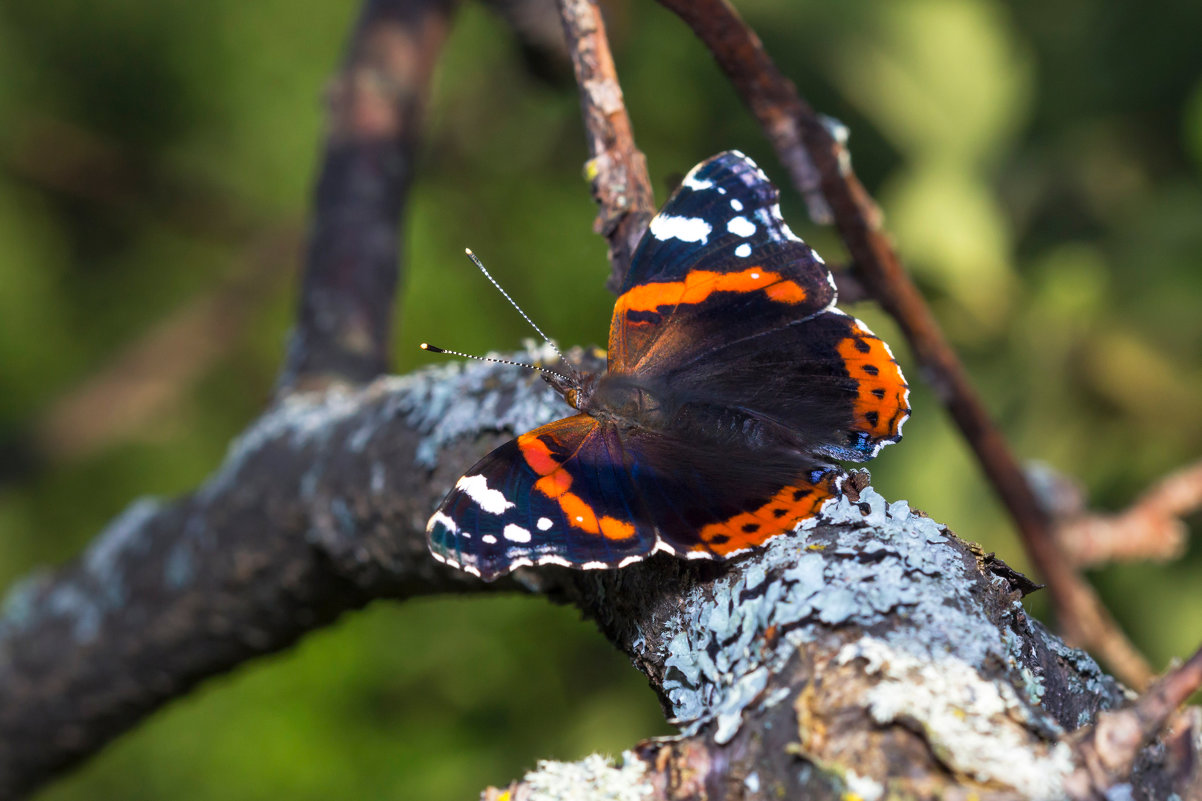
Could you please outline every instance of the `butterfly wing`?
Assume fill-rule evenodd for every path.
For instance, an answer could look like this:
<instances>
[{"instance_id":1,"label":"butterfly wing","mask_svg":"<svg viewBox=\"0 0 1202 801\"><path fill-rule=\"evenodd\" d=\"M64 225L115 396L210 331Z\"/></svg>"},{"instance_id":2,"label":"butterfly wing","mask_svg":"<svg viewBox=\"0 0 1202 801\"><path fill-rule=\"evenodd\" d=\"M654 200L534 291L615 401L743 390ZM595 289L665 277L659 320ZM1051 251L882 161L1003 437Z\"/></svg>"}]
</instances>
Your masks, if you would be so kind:
<instances>
[{"instance_id":1,"label":"butterfly wing","mask_svg":"<svg viewBox=\"0 0 1202 801\"><path fill-rule=\"evenodd\" d=\"M443 501L426 528L430 551L438 560L490 580L519 566L554 564L583 568L619 567L630 557L641 558L653 550L657 538L637 513L635 480L616 442L617 430L583 414L544 425L493 450L464 475Z\"/></svg>"},{"instance_id":2,"label":"butterfly wing","mask_svg":"<svg viewBox=\"0 0 1202 801\"><path fill-rule=\"evenodd\" d=\"M691 558L726 558L764 544L768 539L793 530L799 522L817 515L825 502L839 494L845 472L785 449L757 450L745 447L707 444L701 441L636 430L625 432L621 441L637 481L637 505L645 523L657 533L656 549Z\"/></svg>"},{"instance_id":3,"label":"butterfly wing","mask_svg":"<svg viewBox=\"0 0 1202 801\"><path fill-rule=\"evenodd\" d=\"M637 250L614 309L609 346L610 370L637 372L654 341L675 325L686 325L693 312L719 306L730 309L717 328L690 325L694 353L703 354L712 342L744 337L815 313L834 304L835 288L829 272L816 253L792 233L779 214L779 193L750 159L736 151L727 151L695 166L651 223Z\"/></svg>"},{"instance_id":4,"label":"butterfly wing","mask_svg":"<svg viewBox=\"0 0 1202 801\"><path fill-rule=\"evenodd\" d=\"M490 580L521 566L553 564L587 569L621 567L662 550L690 558L724 558L759 545L817 513L823 502L837 494L842 471L809 463L792 453L766 454L743 449L718 453L697 444L646 432L621 431L614 425L579 415L545 425L497 448L460 479L428 522L427 537L431 553L440 561Z\"/></svg>"},{"instance_id":5,"label":"butterfly wing","mask_svg":"<svg viewBox=\"0 0 1202 801\"><path fill-rule=\"evenodd\" d=\"M538 428L494 450L458 481L427 525L428 543L435 558L490 580L521 565L555 564L584 568L619 567L662 550L694 558L722 558L759 545L817 513L825 501L838 495L845 473L820 459L829 457L862 461L899 437L908 412L908 385L886 345L861 323L834 308L835 286L821 259L789 230L780 217L776 190L751 160L733 150L699 164L652 222L636 254L613 314L606 392L618 403L597 417L581 414ZM650 413L668 411L668 426L645 426L618 410L646 393L664 403Z\"/></svg>"},{"instance_id":6,"label":"butterfly wing","mask_svg":"<svg viewBox=\"0 0 1202 801\"><path fill-rule=\"evenodd\" d=\"M908 385L888 347L859 321L834 308L835 290L828 269L809 247L796 238L780 218L776 189L750 160L734 151L717 155L694 169L655 219L636 253L634 264L615 307L610 336L609 372L663 387L675 407L701 419L712 418L721 409L733 409L756 423L766 440L834 458L862 461L874 457L883 445L897 441L909 412Z\"/></svg>"},{"instance_id":7,"label":"butterfly wing","mask_svg":"<svg viewBox=\"0 0 1202 801\"><path fill-rule=\"evenodd\" d=\"M833 287L820 259L791 231L780 215L778 190L752 160L738 151L726 151L710 158L693 168L649 225L649 229L636 250L631 267L624 280L620 294L642 284L678 282L694 272L738 273L750 265L767 262L788 266L790 277L808 284L826 284L828 299L833 296Z\"/></svg>"}]
</instances>

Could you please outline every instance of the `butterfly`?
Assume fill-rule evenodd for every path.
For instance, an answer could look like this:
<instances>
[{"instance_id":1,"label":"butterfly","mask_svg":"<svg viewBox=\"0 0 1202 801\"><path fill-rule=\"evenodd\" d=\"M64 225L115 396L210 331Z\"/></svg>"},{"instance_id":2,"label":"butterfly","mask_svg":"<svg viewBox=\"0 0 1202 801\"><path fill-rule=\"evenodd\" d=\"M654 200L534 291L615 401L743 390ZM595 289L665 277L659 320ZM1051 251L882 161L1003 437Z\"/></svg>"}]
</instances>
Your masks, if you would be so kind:
<instances>
[{"instance_id":1,"label":"butterfly","mask_svg":"<svg viewBox=\"0 0 1202 801\"><path fill-rule=\"evenodd\" d=\"M833 460L860 462L873 458L883 446L898 441L909 412L907 384L887 345L861 322L836 308L836 286L822 259L790 230L780 215L778 190L749 157L729 150L696 165L651 222L634 255L613 311L605 372L546 377L577 413L521 435L489 453L459 479L427 523L427 540L433 557L489 581L523 565L559 565L583 569L620 568L661 551L690 559L721 559L753 549L818 513L827 501L838 496L847 473Z\"/></svg>"}]
</instances>

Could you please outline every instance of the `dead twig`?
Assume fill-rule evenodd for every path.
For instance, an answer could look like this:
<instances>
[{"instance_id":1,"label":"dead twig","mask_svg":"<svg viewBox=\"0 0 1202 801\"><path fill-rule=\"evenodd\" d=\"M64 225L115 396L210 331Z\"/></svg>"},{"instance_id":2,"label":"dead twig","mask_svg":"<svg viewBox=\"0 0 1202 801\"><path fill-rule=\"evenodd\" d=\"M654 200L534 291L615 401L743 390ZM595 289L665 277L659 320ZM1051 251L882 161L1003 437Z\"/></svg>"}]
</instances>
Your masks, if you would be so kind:
<instances>
[{"instance_id":1,"label":"dead twig","mask_svg":"<svg viewBox=\"0 0 1202 801\"><path fill-rule=\"evenodd\" d=\"M1013 517L1025 548L1047 584L1059 622L1069 640L1097 651L1130 685L1145 687L1152 673L1147 664L1122 633L1089 585L1077 574L1051 534L1050 525L1014 457L971 384L966 373L916 286L905 272L882 226L878 208L853 172L845 148L770 59L759 39L726 0L660 0L661 4L678 14L705 44L768 135L781 159L796 178L805 159L815 166L821 178L821 188L861 280L868 291L899 324L928 380L971 446L989 480ZM808 184L799 183L799 191L808 191Z\"/></svg>"},{"instance_id":2,"label":"dead twig","mask_svg":"<svg viewBox=\"0 0 1202 801\"><path fill-rule=\"evenodd\" d=\"M595 0L560 0L559 6L569 50L580 89L582 111L591 157L586 168L595 199L600 207L593 229L607 239L612 272L608 285L613 292L617 290L628 271L634 251L642 237L655 210L653 196L644 156L634 144L631 122L625 108L601 13Z\"/></svg>"},{"instance_id":3,"label":"dead twig","mask_svg":"<svg viewBox=\"0 0 1202 801\"><path fill-rule=\"evenodd\" d=\"M1104 797L1107 789L1128 780L1142 748L1163 730L1178 708L1202 686L1202 646L1185 663L1161 677L1132 706L1119 710L1100 713L1096 722L1081 734L1075 745L1078 768L1067 781L1065 788L1070 798L1084 800ZM1187 730L1196 726L1196 716L1185 716L1179 721Z\"/></svg>"},{"instance_id":4,"label":"dead twig","mask_svg":"<svg viewBox=\"0 0 1202 801\"><path fill-rule=\"evenodd\" d=\"M1149 559L1166 561L1180 557L1184 551L1188 532L1181 518L1202 508L1202 459L1165 477L1150 488L1126 510L1117 514L1082 514L1064 519L1055 531L1061 545L1076 565L1084 567L1119 561L1131 561Z\"/></svg>"}]
</instances>

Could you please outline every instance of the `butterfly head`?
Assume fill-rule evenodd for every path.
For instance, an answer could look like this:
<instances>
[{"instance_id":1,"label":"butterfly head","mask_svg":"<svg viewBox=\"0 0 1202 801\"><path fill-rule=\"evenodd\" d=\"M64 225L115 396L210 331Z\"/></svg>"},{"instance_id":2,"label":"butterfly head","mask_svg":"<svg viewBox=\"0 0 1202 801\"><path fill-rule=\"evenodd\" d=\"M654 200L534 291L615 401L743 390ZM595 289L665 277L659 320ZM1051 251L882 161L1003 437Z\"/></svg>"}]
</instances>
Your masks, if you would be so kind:
<instances>
[{"instance_id":1,"label":"butterfly head","mask_svg":"<svg viewBox=\"0 0 1202 801\"><path fill-rule=\"evenodd\" d=\"M582 411L587 411L591 397L596 386L597 378L595 374L572 371L566 374L547 371L542 374L545 381L553 387L565 400L572 407Z\"/></svg>"}]
</instances>

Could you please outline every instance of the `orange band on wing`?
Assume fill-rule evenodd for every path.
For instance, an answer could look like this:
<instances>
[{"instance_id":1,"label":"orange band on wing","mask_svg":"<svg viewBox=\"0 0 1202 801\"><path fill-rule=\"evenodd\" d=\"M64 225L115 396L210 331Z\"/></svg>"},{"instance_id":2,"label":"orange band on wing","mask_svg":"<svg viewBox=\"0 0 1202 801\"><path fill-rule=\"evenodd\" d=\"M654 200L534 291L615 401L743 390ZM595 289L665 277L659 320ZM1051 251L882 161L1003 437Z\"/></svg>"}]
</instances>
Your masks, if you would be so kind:
<instances>
[{"instance_id":1,"label":"orange band on wing","mask_svg":"<svg viewBox=\"0 0 1202 801\"><path fill-rule=\"evenodd\" d=\"M524 458L529 465L537 474L545 476L555 471L560 465L555 459L549 447L538 437L528 433L518 437L518 445Z\"/></svg>"},{"instance_id":2,"label":"orange band on wing","mask_svg":"<svg viewBox=\"0 0 1202 801\"><path fill-rule=\"evenodd\" d=\"M673 306L679 304L699 304L716 292L764 292L774 301L791 304L803 303L807 297L806 289L794 281L785 279L781 274L758 267L750 267L740 272L726 273L698 270L689 272L683 281L644 284L633 287L618 299L615 312L644 311L653 311L662 306Z\"/></svg>"},{"instance_id":3,"label":"orange band on wing","mask_svg":"<svg viewBox=\"0 0 1202 801\"><path fill-rule=\"evenodd\" d=\"M758 508L703 527L698 534L703 544L696 546L694 550L709 551L723 556L760 545L772 537L790 530L800 521L817 515L823 503L837 494L834 484L834 475L816 485L788 486L777 492L769 502Z\"/></svg>"},{"instance_id":4,"label":"orange band on wing","mask_svg":"<svg viewBox=\"0 0 1202 801\"><path fill-rule=\"evenodd\" d=\"M624 540L633 537L636 532L633 524L608 516L598 517L595 511L578 495L569 491L574 479L555 458L547 444L539 437L527 434L519 437L517 441L523 456L530 468L543 477L535 482L534 489L559 504L570 526L592 534L599 534L609 539Z\"/></svg>"},{"instance_id":5,"label":"orange band on wing","mask_svg":"<svg viewBox=\"0 0 1202 801\"><path fill-rule=\"evenodd\" d=\"M906 395L908 387L901 375L900 369L884 342L856 323L852 328L852 334L838 343L837 350L844 360L849 374L858 384L853 415L857 429L867 432L877 439L896 438L899 432L899 426L909 412Z\"/></svg>"}]
</instances>

